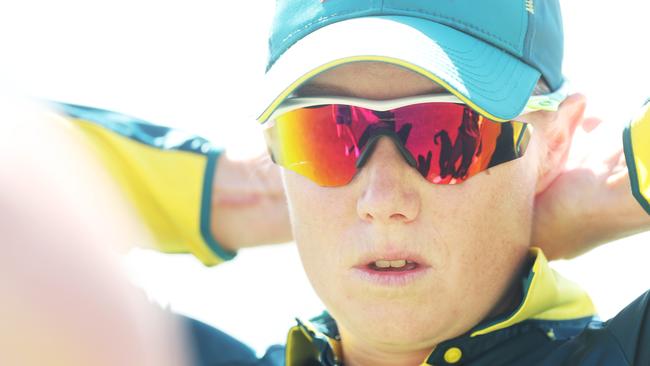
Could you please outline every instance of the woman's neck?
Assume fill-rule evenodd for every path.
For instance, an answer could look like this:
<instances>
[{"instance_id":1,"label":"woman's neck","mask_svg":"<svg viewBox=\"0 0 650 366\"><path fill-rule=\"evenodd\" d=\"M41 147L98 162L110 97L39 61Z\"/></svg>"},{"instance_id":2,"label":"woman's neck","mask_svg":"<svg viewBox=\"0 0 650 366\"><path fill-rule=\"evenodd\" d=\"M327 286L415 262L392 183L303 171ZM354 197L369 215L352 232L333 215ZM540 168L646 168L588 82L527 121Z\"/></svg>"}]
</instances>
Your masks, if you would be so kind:
<instances>
[{"instance_id":1,"label":"woman's neck","mask_svg":"<svg viewBox=\"0 0 650 366\"><path fill-rule=\"evenodd\" d=\"M370 365L377 366L390 365L409 366L413 365L417 366L422 364L436 346L435 344L420 347L416 346L411 348L384 347L375 345L356 338L340 326L339 327L342 341L341 346L344 364L346 366L363 366ZM513 281L507 289L501 299L493 308L485 319L490 319L511 312L520 304L522 296L522 290L520 281Z\"/></svg>"},{"instance_id":2,"label":"woman's neck","mask_svg":"<svg viewBox=\"0 0 650 366\"><path fill-rule=\"evenodd\" d=\"M422 350L384 351L373 348L365 347L361 344L342 343L342 347L344 366L365 366L369 365L378 366L403 366L414 366L421 365L422 363L430 353L433 347L428 347Z\"/></svg>"}]
</instances>

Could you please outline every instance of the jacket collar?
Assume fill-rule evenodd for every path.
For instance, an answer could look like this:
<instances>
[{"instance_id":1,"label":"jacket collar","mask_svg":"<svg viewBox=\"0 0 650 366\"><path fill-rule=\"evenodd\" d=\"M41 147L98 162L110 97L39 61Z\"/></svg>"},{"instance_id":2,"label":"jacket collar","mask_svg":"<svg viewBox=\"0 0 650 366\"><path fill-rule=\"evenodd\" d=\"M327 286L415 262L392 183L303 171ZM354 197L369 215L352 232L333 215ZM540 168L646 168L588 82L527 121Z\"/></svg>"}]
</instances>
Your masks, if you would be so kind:
<instances>
[{"instance_id":1,"label":"jacket collar","mask_svg":"<svg viewBox=\"0 0 650 366\"><path fill-rule=\"evenodd\" d=\"M482 322L462 336L443 342L434 348L423 364L447 364L444 357L449 357L449 351L454 348L463 350L460 355L455 351L456 355L463 358L475 356L525 331L524 327L514 325L531 324L543 328L548 337L557 337L555 328L560 328L559 333L563 332L562 327L581 329L595 314L595 308L589 296L578 286L560 275L550 267L541 249L531 248L530 253L532 264L528 272L522 279L523 297L518 306L512 312ZM297 319L298 324L290 330L287 341L286 365L301 365L311 361L326 365L340 365L342 361L340 338L334 319L325 312L319 316L308 321Z\"/></svg>"}]
</instances>

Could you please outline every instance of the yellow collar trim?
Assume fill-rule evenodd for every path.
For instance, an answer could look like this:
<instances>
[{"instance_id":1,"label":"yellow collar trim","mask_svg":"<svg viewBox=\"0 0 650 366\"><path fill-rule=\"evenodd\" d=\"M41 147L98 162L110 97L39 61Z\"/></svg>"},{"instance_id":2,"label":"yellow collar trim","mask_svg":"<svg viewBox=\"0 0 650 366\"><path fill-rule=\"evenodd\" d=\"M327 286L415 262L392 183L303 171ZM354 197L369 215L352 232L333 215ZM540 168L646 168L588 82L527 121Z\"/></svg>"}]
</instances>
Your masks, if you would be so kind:
<instances>
[{"instance_id":1,"label":"yellow collar trim","mask_svg":"<svg viewBox=\"0 0 650 366\"><path fill-rule=\"evenodd\" d=\"M290 329L287 339L285 355L286 365L298 365L305 364L311 360L318 360L320 351L315 343L316 341L326 342L333 353L334 358L338 361L342 360L342 351L340 341L329 336L318 330L316 326L309 321L297 319L299 324Z\"/></svg>"},{"instance_id":2,"label":"yellow collar trim","mask_svg":"<svg viewBox=\"0 0 650 366\"><path fill-rule=\"evenodd\" d=\"M517 310L505 319L475 331L471 333L471 337L482 335L509 327L515 324L529 319L548 320L565 320L582 318L596 315L596 310L588 294L577 285L563 277L549 266L547 259L540 248L532 247L529 252L535 259L528 279L524 280L525 297Z\"/></svg>"},{"instance_id":3,"label":"yellow collar trim","mask_svg":"<svg viewBox=\"0 0 650 366\"><path fill-rule=\"evenodd\" d=\"M584 318L594 316L596 312L593 303L587 293L574 283L564 278L549 266L548 262L541 249L533 247L530 251L531 258L535 259L527 278L523 278L524 298L517 309L503 320L480 327L471 333L470 338L486 334L509 327L529 319L546 320L567 320ZM310 360L318 360L320 351L317 343L322 346L326 342L337 360L342 360L342 354L340 341L330 337L318 330L312 322L299 320L299 325L292 327L287 338L286 355L286 365L302 364ZM427 365L426 361L421 365Z\"/></svg>"}]
</instances>

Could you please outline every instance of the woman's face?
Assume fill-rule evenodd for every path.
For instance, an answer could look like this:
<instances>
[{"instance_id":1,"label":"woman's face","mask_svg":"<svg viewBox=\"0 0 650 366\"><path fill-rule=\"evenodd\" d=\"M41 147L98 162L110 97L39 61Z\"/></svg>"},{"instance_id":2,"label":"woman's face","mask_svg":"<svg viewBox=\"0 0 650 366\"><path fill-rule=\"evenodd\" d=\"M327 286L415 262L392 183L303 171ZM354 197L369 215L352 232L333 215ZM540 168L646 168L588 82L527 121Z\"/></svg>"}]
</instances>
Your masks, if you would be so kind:
<instances>
[{"instance_id":1,"label":"woman's face","mask_svg":"<svg viewBox=\"0 0 650 366\"><path fill-rule=\"evenodd\" d=\"M313 287L337 322L343 341L356 338L401 349L426 347L463 333L483 319L506 299L512 281L527 254L530 239L532 207L537 176L535 133L524 157L489 169L458 185L436 185L425 180L402 156L391 139L382 137L369 159L348 185L334 188L321 187L304 177L288 170L283 172L295 239L304 267ZM352 63L330 70L311 80L299 93L304 94L327 93L373 99L389 99L435 92L444 90L424 77L392 65L381 63ZM402 261L415 262L415 270L401 271ZM388 264L395 268L389 271L375 270Z\"/></svg>"}]
</instances>

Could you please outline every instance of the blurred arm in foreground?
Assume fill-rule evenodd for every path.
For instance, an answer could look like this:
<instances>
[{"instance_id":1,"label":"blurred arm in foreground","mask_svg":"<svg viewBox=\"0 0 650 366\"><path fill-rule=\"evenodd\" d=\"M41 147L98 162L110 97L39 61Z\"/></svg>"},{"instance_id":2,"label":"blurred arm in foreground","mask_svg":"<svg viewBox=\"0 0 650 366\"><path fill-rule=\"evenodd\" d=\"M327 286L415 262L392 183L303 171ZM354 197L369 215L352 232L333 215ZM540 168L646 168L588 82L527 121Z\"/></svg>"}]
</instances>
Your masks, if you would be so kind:
<instances>
[{"instance_id":1,"label":"blurred arm in foreground","mask_svg":"<svg viewBox=\"0 0 650 366\"><path fill-rule=\"evenodd\" d=\"M151 239L129 207L113 182L89 151L87 144L76 130L60 128L56 114L29 103L0 95L0 248L0 358L0 365L177 365L186 363L184 339L181 329L166 312L149 303L140 292L129 284L119 265L118 254L128 243L143 243Z\"/></svg>"}]
</instances>

